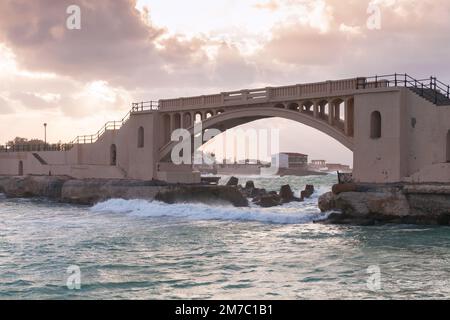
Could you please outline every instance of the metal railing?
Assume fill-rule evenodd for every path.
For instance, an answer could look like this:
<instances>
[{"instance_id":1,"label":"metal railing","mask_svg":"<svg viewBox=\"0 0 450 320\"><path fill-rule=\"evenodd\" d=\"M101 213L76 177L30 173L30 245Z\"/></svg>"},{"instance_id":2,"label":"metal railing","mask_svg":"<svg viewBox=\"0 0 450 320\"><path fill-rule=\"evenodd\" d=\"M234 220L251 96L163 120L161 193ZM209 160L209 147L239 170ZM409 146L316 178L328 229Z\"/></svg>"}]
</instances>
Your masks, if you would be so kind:
<instances>
[{"instance_id":1,"label":"metal railing","mask_svg":"<svg viewBox=\"0 0 450 320\"><path fill-rule=\"evenodd\" d=\"M59 151L66 151L70 150L73 146L73 144L16 144L12 145L4 145L0 146L0 152L38 152Z\"/></svg>"},{"instance_id":2,"label":"metal railing","mask_svg":"<svg viewBox=\"0 0 450 320\"><path fill-rule=\"evenodd\" d=\"M357 89L377 88L392 87L401 87L414 88L416 92L420 94L422 97L429 98L436 104L443 98L450 99L450 85L445 84L437 79L436 77L432 77L425 79L416 79L406 74L392 74L390 75L385 75L363 78L358 78L357 85Z\"/></svg>"}]
</instances>

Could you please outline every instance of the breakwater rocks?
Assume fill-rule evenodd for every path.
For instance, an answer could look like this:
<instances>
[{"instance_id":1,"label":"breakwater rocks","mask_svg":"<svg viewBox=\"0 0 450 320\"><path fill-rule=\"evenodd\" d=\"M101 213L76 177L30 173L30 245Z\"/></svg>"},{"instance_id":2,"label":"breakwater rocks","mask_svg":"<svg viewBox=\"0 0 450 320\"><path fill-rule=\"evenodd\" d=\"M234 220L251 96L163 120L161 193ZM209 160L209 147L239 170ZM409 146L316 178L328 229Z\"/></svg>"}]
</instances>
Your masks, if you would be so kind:
<instances>
[{"instance_id":1,"label":"breakwater rocks","mask_svg":"<svg viewBox=\"0 0 450 320\"><path fill-rule=\"evenodd\" d=\"M90 205L113 198L129 199L141 199L162 201L169 204L187 202L211 204L231 204L237 207L249 207L249 199L255 204L265 208L277 206L292 202L300 202L314 194L314 186L308 186L296 196L289 185L282 186L279 192L256 188L253 181L247 181L244 188L238 184L239 180L233 176L225 186L196 184L192 185L169 184L159 181L148 181L117 179L88 179L78 180L65 176L42 176L0 177L0 192L11 198L43 197L66 203Z\"/></svg>"},{"instance_id":2,"label":"breakwater rocks","mask_svg":"<svg viewBox=\"0 0 450 320\"><path fill-rule=\"evenodd\" d=\"M235 177L231 177L226 185L232 187L236 187L242 194L246 198L252 199L252 203L260 206L266 208L278 206L288 203L293 202L302 202L305 198L310 198L315 191L314 186L310 185L307 185L304 190L300 192L300 197L296 197L293 192L290 185L282 185L279 192L273 191L268 192L264 189L260 188L256 188L253 181L247 181L244 188L239 183L239 179Z\"/></svg>"},{"instance_id":3,"label":"breakwater rocks","mask_svg":"<svg viewBox=\"0 0 450 320\"><path fill-rule=\"evenodd\" d=\"M390 223L403 224L436 225L450 225L450 185L434 184L422 184L418 185L412 184L378 185L358 184L343 184L333 186L333 191L322 195L319 199L319 208L323 211L337 211L330 215L326 223L339 224L373 225Z\"/></svg>"},{"instance_id":4,"label":"breakwater rocks","mask_svg":"<svg viewBox=\"0 0 450 320\"><path fill-rule=\"evenodd\" d=\"M181 185L176 185L172 186L169 186L158 192L155 196L155 200L164 202L170 204L182 202L194 202L210 204L223 203L230 203L236 207L247 207L249 203L247 199L237 188L230 186L199 185L193 185L189 186Z\"/></svg>"}]
</instances>

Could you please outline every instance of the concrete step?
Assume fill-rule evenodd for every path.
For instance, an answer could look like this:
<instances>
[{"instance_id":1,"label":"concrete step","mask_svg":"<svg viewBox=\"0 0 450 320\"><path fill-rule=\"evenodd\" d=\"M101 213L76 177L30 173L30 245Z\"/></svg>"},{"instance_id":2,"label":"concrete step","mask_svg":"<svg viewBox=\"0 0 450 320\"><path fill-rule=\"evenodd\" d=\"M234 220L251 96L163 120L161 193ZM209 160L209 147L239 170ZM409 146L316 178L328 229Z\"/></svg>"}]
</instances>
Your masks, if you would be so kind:
<instances>
[{"instance_id":1,"label":"concrete step","mask_svg":"<svg viewBox=\"0 0 450 320\"><path fill-rule=\"evenodd\" d=\"M409 89L420 96L432 103L438 106L450 106L450 99L445 95L438 91L436 91L432 89L423 89L414 87L410 87Z\"/></svg>"}]
</instances>

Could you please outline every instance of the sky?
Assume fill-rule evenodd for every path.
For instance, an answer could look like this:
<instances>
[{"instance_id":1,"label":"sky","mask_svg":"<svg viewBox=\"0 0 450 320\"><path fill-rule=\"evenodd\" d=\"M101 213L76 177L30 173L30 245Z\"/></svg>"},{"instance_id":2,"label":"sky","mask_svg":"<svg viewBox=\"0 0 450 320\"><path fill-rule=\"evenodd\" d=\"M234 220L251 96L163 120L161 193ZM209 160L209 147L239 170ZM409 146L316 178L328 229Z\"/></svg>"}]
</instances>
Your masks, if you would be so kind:
<instances>
[{"instance_id":1,"label":"sky","mask_svg":"<svg viewBox=\"0 0 450 320\"><path fill-rule=\"evenodd\" d=\"M48 123L48 140L52 142L68 142L78 135L95 133L106 121L120 119L129 111L132 102L211 93L247 88L293 84L379 74L404 73L423 78L432 75L450 83L450 73L447 60L450 55L450 2L446 0L193 0L69 0L0 0L0 143L5 143L15 137L43 138L43 123ZM244 127L280 128L281 150L308 153L311 158L351 164L352 153L333 139L315 130L287 120L259 120ZM74 4L81 8L81 30L70 30L66 28L67 7ZM374 26L374 13L380 14Z\"/></svg>"}]
</instances>

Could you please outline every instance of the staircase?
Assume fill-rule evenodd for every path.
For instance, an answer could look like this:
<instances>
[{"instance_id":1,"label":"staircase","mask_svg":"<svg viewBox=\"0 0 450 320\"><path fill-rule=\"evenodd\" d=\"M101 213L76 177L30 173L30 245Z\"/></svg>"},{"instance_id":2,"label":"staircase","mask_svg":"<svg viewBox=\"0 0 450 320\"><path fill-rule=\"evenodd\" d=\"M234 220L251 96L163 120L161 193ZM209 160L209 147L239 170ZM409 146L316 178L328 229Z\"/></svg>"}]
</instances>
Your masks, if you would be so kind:
<instances>
[{"instance_id":1,"label":"staircase","mask_svg":"<svg viewBox=\"0 0 450 320\"><path fill-rule=\"evenodd\" d=\"M48 164L40 155L36 153L32 153L33 156L39 161L41 165L48 165Z\"/></svg>"},{"instance_id":2,"label":"staircase","mask_svg":"<svg viewBox=\"0 0 450 320\"><path fill-rule=\"evenodd\" d=\"M419 80L412 77L407 74L395 74L391 75L386 75L363 78L358 78L357 89L392 87L405 87L433 104L437 106L450 106L450 85L445 84L434 77Z\"/></svg>"},{"instance_id":3,"label":"staircase","mask_svg":"<svg viewBox=\"0 0 450 320\"><path fill-rule=\"evenodd\" d=\"M422 97L432 103L438 106L450 106L450 98L440 92L440 91L432 89L425 89L414 87L410 87L409 89L418 95Z\"/></svg>"},{"instance_id":4,"label":"staircase","mask_svg":"<svg viewBox=\"0 0 450 320\"><path fill-rule=\"evenodd\" d=\"M159 110L159 102L155 101L148 101L146 102L132 103L132 109L128 112L126 116L119 121L110 121L105 124L96 134L91 135L77 136L69 145L74 146L72 145L79 144L92 144L99 140L102 135L107 131L112 131L119 130L129 119L132 114L140 112L153 111Z\"/></svg>"}]
</instances>

